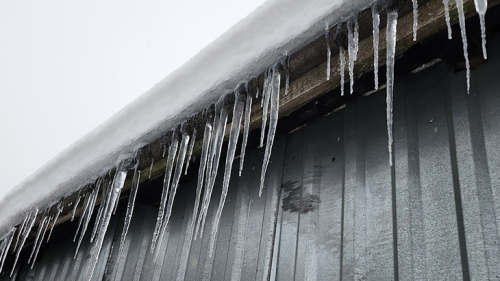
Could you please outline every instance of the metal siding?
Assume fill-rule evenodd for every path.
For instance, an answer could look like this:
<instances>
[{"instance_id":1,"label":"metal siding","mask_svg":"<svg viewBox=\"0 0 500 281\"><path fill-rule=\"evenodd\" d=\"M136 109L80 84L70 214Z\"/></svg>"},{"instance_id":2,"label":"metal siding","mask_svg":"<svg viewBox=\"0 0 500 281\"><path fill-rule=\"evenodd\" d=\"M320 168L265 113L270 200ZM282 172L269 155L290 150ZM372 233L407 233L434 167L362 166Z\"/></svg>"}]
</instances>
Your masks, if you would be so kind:
<instances>
[{"instance_id":1,"label":"metal siding","mask_svg":"<svg viewBox=\"0 0 500 281\"><path fill-rule=\"evenodd\" d=\"M191 241L187 232L191 220L197 178L180 184L169 225L165 234L156 263L150 250L152 234L156 220L157 208L137 201L123 256L118 258L118 243L123 223L123 214L115 216L108 232L94 280L137 280L393 280L454 280L469 276L471 280L493 280L500 276L500 140L500 84L497 77L500 52L490 51L489 61L472 72L472 91L466 95L463 71L456 74L446 64L439 64L416 74L403 75L396 79L394 107L394 167L389 166L385 112L385 90L349 101L345 108L330 115L315 117L304 127L292 133L277 135L262 197L258 196L263 149L249 148L242 176L238 178L238 162L234 164L229 192L223 212L213 258L207 255L214 214L220 200L223 166L222 160L212 197L203 236ZM40 253L40 257L31 271L23 264L19 270L17 280L72 280L83 279L88 257L89 244L87 236L76 259L72 259L76 245L70 238L51 245ZM488 40L491 50L500 50L500 35ZM10 280L3 274L0 280Z\"/></svg>"}]
</instances>

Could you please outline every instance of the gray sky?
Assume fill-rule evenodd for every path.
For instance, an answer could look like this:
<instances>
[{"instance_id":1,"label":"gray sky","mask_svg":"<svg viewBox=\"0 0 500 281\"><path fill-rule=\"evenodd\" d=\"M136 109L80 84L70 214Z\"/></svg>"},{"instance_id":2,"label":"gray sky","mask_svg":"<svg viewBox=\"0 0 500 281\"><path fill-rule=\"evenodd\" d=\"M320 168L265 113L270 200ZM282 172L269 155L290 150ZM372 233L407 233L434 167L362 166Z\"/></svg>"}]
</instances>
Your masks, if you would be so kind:
<instances>
[{"instance_id":1,"label":"gray sky","mask_svg":"<svg viewBox=\"0 0 500 281\"><path fill-rule=\"evenodd\" d=\"M180 66L204 47L261 4L265 0L245 1L240 0L130 1L29 1L0 1L0 127L2 131L0 142L0 198L9 190L67 147L103 122Z\"/></svg>"}]
</instances>

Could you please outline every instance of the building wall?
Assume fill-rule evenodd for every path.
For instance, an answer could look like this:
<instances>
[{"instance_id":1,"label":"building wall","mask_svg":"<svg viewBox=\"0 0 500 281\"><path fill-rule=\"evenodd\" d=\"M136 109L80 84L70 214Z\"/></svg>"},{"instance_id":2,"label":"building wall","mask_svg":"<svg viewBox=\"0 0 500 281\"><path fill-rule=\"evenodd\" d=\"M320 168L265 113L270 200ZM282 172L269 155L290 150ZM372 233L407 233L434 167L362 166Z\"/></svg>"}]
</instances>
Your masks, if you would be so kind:
<instances>
[{"instance_id":1,"label":"building wall","mask_svg":"<svg viewBox=\"0 0 500 281\"><path fill-rule=\"evenodd\" d=\"M157 214L157 206L137 202L123 255L118 257L118 243L123 222L123 213L110 227L94 280L395 280L498 280L500 275L500 85L498 77L500 66L500 39L499 35L488 37L489 61L472 71L471 92L467 95L464 71L456 73L443 62L415 74L408 74L397 77L395 87L394 110L394 166L390 166L387 146L385 90L349 101L345 108L330 115L313 118L302 128L291 133L277 135L262 197L258 196L263 149L249 149L242 177L238 177L235 165L216 243L215 254L209 258L207 253L213 216L219 200L222 178L218 177L209 210L206 229L202 238L191 241L187 232L193 208L196 178L180 185L169 227L156 260L149 248ZM45 249L31 272L24 263L18 271L17 280L73 280L73 276L86 277L83 267L88 257L88 244L84 244L77 259L73 260L75 245L69 238Z\"/></svg>"}]
</instances>

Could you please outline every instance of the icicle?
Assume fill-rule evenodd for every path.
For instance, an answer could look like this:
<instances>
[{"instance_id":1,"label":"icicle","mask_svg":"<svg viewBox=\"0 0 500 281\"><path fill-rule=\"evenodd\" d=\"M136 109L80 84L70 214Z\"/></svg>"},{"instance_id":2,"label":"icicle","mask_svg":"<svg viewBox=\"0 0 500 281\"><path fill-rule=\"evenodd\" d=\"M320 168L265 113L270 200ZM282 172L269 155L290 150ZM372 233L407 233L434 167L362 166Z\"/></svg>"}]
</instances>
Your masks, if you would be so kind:
<instances>
[{"instance_id":1,"label":"icicle","mask_svg":"<svg viewBox=\"0 0 500 281\"><path fill-rule=\"evenodd\" d=\"M103 179L102 188L101 202L94 224L94 226L90 240L91 244L93 241L95 236L99 229L100 224L100 220L102 216L102 214L108 198L107 194L108 194L109 185L112 183L103 176L102 179Z\"/></svg>"},{"instance_id":2,"label":"icicle","mask_svg":"<svg viewBox=\"0 0 500 281\"><path fill-rule=\"evenodd\" d=\"M154 157L151 162L151 165L150 166L148 179L152 178L151 177L151 175L154 163Z\"/></svg>"},{"instance_id":3,"label":"icicle","mask_svg":"<svg viewBox=\"0 0 500 281\"><path fill-rule=\"evenodd\" d=\"M1 243L2 243L3 250L1 251L3 252L1 256L0 254L0 274L2 271L2 269L7 255L14 237L16 230L16 228L13 228L9 233L8 235L7 235L3 238Z\"/></svg>"},{"instance_id":4,"label":"icicle","mask_svg":"<svg viewBox=\"0 0 500 281\"><path fill-rule=\"evenodd\" d=\"M476 10L480 18L481 31L482 45L483 55L484 59L487 59L486 42L486 35L485 20L485 16L487 9L487 0L474 0L475 4Z\"/></svg>"},{"instance_id":5,"label":"icicle","mask_svg":"<svg viewBox=\"0 0 500 281\"><path fill-rule=\"evenodd\" d=\"M242 172L243 168L244 162L245 153L248 139L250 122L251 117L252 97L249 93L247 96L245 108L244 129L242 144L241 148L240 159L239 176L241 177Z\"/></svg>"},{"instance_id":6,"label":"icicle","mask_svg":"<svg viewBox=\"0 0 500 281\"><path fill-rule=\"evenodd\" d=\"M122 256L123 249L125 242L126 237L130 224L133 213L135 200L137 193L140 181L140 174L141 172L139 168L139 162L138 160L134 170L134 174L132 182L132 185L129 197L126 214L125 218L124 225L121 236L120 243L119 253L118 257ZM136 158L139 159L138 155Z\"/></svg>"},{"instance_id":7,"label":"icicle","mask_svg":"<svg viewBox=\"0 0 500 281\"><path fill-rule=\"evenodd\" d=\"M450 21L449 4L449 0L443 0L444 9L445 13L445 17L447 26L448 34L448 39L452 39L452 31Z\"/></svg>"},{"instance_id":8,"label":"icicle","mask_svg":"<svg viewBox=\"0 0 500 281\"><path fill-rule=\"evenodd\" d=\"M287 64L286 75L285 92L285 96L287 96L288 95L289 87L290 72L289 69L289 63ZM330 51L330 56L331 54L331 49ZM289 61L289 56L288 59Z\"/></svg>"},{"instance_id":9,"label":"icicle","mask_svg":"<svg viewBox=\"0 0 500 281\"><path fill-rule=\"evenodd\" d=\"M28 264L29 264L33 255L36 250L38 244L41 232L42 232L46 222L47 222L48 217L44 215L39 225L34 242L32 251L28 260ZM43 241L43 238L42 239Z\"/></svg>"},{"instance_id":10,"label":"icicle","mask_svg":"<svg viewBox=\"0 0 500 281\"><path fill-rule=\"evenodd\" d=\"M84 221L86 213L91 201L91 197L94 195L88 192L85 196L85 200L84 200L82 212L81 212L78 226L74 237L73 242L75 242L79 232L81 226L83 221Z\"/></svg>"},{"instance_id":11,"label":"icicle","mask_svg":"<svg viewBox=\"0 0 500 281\"><path fill-rule=\"evenodd\" d=\"M342 28L342 24L338 24L340 25L337 25L336 34L336 41L339 46L339 64L340 82L341 96L345 95L344 94L345 73L345 68L346 62L345 57L345 53L342 35L343 33Z\"/></svg>"},{"instance_id":12,"label":"icicle","mask_svg":"<svg viewBox=\"0 0 500 281\"><path fill-rule=\"evenodd\" d=\"M13 254L18 247L19 239L24 229L27 225L26 225L30 215L30 213L28 213L25 218L20 228L18 228L18 231L15 245L13 250Z\"/></svg>"},{"instance_id":13,"label":"icicle","mask_svg":"<svg viewBox=\"0 0 500 281\"><path fill-rule=\"evenodd\" d=\"M178 144L178 140L177 136L178 132L178 126L172 131L172 135L170 139L169 151L163 184L163 188L157 220L155 228L153 235L151 247L151 251L153 254L155 247L156 249L156 244L161 228L165 212L165 209L167 201L170 184L170 181L173 168L174 160L177 152Z\"/></svg>"},{"instance_id":14,"label":"icicle","mask_svg":"<svg viewBox=\"0 0 500 281\"><path fill-rule=\"evenodd\" d=\"M392 152L393 136L392 132L393 116L393 95L394 73L395 52L396 44L396 36L398 15L397 11L389 11L387 15L387 27L386 31L387 49L387 59L386 64L387 74L387 95L386 99L387 105L387 121L388 139L389 161L391 167L393 165L392 160Z\"/></svg>"},{"instance_id":15,"label":"icicle","mask_svg":"<svg viewBox=\"0 0 500 281\"><path fill-rule=\"evenodd\" d=\"M118 196L114 206L113 213L111 214L115 215L118 207L121 195L122 190L120 189L118 193Z\"/></svg>"},{"instance_id":16,"label":"icicle","mask_svg":"<svg viewBox=\"0 0 500 281\"><path fill-rule=\"evenodd\" d=\"M44 229L42 231L40 239L38 244L34 255L32 264L30 269L33 269L33 267L40 249L42 243L46 232L48 228L49 222L48 220L45 224Z\"/></svg>"},{"instance_id":17,"label":"icicle","mask_svg":"<svg viewBox=\"0 0 500 281\"><path fill-rule=\"evenodd\" d=\"M280 83L281 75L280 77L279 67L281 64L280 62L273 65L272 70L272 80L271 84L272 86L270 102L271 103L269 128L268 131L264 157L261 174L260 183L259 198L262 194L262 191L264 187L265 178L271 154L274 138L278 121L278 116L280 92Z\"/></svg>"},{"instance_id":18,"label":"icicle","mask_svg":"<svg viewBox=\"0 0 500 281\"><path fill-rule=\"evenodd\" d=\"M413 8L413 41L416 41L417 39L418 20L418 1L416 0L412 0Z\"/></svg>"},{"instance_id":19,"label":"icicle","mask_svg":"<svg viewBox=\"0 0 500 281\"><path fill-rule=\"evenodd\" d=\"M188 133L188 122L184 122L181 127L182 138L177 159L175 172L170 190L167 206L162 224L162 228L160 234L157 247L160 248L164 234L167 228L168 223L172 212L173 204L175 198L176 192L180 178L181 177L185 159L189 144L190 139L190 135ZM155 256L156 261L157 256Z\"/></svg>"},{"instance_id":20,"label":"icicle","mask_svg":"<svg viewBox=\"0 0 500 281\"><path fill-rule=\"evenodd\" d=\"M269 104L271 88L271 79L272 79L270 71L268 70L265 75L261 105L263 107L261 132L260 145L259 147L263 147L264 145L265 130L267 122Z\"/></svg>"},{"instance_id":21,"label":"icicle","mask_svg":"<svg viewBox=\"0 0 500 281\"><path fill-rule=\"evenodd\" d=\"M6 245L5 240L6 240L6 236L4 236L4 237L0 239L0 264L3 259L3 257L7 255L8 249L6 249ZM0 268L4 266L1 263ZM1 270L0 272L1 274Z\"/></svg>"},{"instance_id":22,"label":"icicle","mask_svg":"<svg viewBox=\"0 0 500 281\"><path fill-rule=\"evenodd\" d=\"M235 101L233 111L233 116L231 126L227 152L225 166L221 196L219 204L212 226L212 231L210 239L210 243L208 256L212 257L221 216L228 190L232 167L233 163L240 130L242 117L245 109L246 93L244 94L240 93L237 89L235 92ZM273 125L272 120L273 114L271 113L270 127Z\"/></svg>"},{"instance_id":23,"label":"icicle","mask_svg":"<svg viewBox=\"0 0 500 281\"><path fill-rule=\"evenodd\" d=\"M215 105L214 117L212 134L208 152L207 164L206 168L205 177L205 190L202 202L201 208L197 222L196 235L200 234L201 238L203 230L205 214L205 204L207 209L210 199L212 190L210 190L211 179L212 169L217 148L218 135L220 119L221 103L223 106L225 95L223 95L218 101Z\"/></svg>"},{"instance_id":24,"label":"icicle","mask_svg":"<svg viewBox=\"0 0 500 281\"><path fill-rule=\"evenodd\" d=\"M227 108L228 102L226 100L230 95L223 95L216 104L215 127L213 134L213 142L211 146L208 162L207 171L207 176L205 184L205 192L202 203L202 207L198 221L197 229L200 229L199 233L202 238L207 213L213 188L218 169L221 151L228 117Z\"/></svg>"},{"instance_id":25,"label":"icicle","mask_svg":"<svg viewBox=\"0 0 500 281\"><path fill-rule=\"evenodd\" d=\"M327 51L327 80L330 80L331 68L331 52L330 43L329 32L330 34L329 26L328 22L326 22L325 27L325 36Z\"/></svg>"},{"instance_id":26,"label":"icicle","mask_svg":"<svg viewBox=\"0 0 500 281\"><path fill-rule=\"evenodd\" d=\"M63 209L62 204L62 202L60 202L57 207L57 212L54 220L49 232L48 237L46 241L47 244L50 238L54 227L57 222L59 216Z\"/></svg>"},{"instance_id":27,"label":"icicle","mask_svg":"<svg viewBox=\"0 0 500 281\"><path fill-rule=\"evenodd\" d=\"M81 197L79 194L76 202L73 208L71 221L73 221L75 216L76 211L81 198Z\"/></svg>"},{"instance_id":28,"label":"icicle","mask_svg":"<svg viewBox=\"0 0 500 281\"><path fill-rule=\"evenodd\" d=\"M8 253L8 249L9 250L6 245L4 240L0 241L0 274L3 267L3 263L4 257L6 257Z\"/></svg>"},{"instance_id":29,"label":"icicle","mask_svg":"<svg viewBox=\"0 0 500 281\"><path fill-rule=\"evenodd\" d=\"M80 236L75 253L74 258L76 258L78 251L86 231L93 212L98 195L99 189L102 182L102 178L99 178L97 186L93 191L91 197L89 206L85 215L85 218Z\"/></svg>"},{"instance_id":30,"label":"icicle","mask_svg":"<svg viewBox=\"0 0 500 281\"><path fill-rule=\"evenodd\" d=\"M187 175L189 166L191 159L194 147L196 140L196 135L197 133L196 124L193 129L193 131L190 142L189 149L186 161L185 175Z\"/></svg>"},{"instance_id":31,"label":"icicle","mask_svg":"<svg viewBox=\"0 0 500 281\"><path fill-rule=\"evenodd\" d=\"M212 133L214 118L215 104L211 104L211 105L204 113L206 116L206 123L204 133L200 163L198 174L198 178L196 194L195 203L193 213L193 219L191 220L190 229L194 228L198 214L198 210L200 201L201 193L203 186L205 175L206 168L207 164L208 155L211 143ZM199 229L199 223L193 238L196 239Z\"/></svg>"},{"instance_id":32,"label":"icicle","mask_svg":"<svg viewBox=\"0 0 500 281\"><path fill-rule=\"evenodd\" d=\"M379 87L378 82L378 72L379 50L379 35L380 21L380 17L379 12L377 6L376 7L377 3L376 1L372 6L373 29L373 39L374 61L374 80L375 88L377 91Z\"/></svg>"},{"instance_id":33,"label":"icicle","mask_svg":"<svg viewBox=\"0 0 500 281\"><path fill-rule=\"evenodd\" d=\"M31 230L35 223L37 214L38 214L38 208L36 208L35 212L34 212L32 217L30 212L29 217L30 221L25 228L23 233L23 237L20 244L18 249L16 255L13 267L11 272L10 277L12 277L16 265L21 251L27 238L29 235Z\"/></svg>"},{"instance_id":34,"label":"icicle","mask_svg":"<svg viewBox=\"0 0 500 281\"><path fill-rule=\"evenodd\" d=\"M100 221L99 231L96 237L96 240L91 251L90 260L88 264L87 271L88 280L92 279L93 272L97 263L98 259L113 210L116 201L119 200L119 194L124 185L128 169L132 168L132 162L130 159L126 159L119 165L111 187L109 189L102 217Z\"/></svg>"},{"instance_id":35,"label":"icicle","mask_svg":"<svg viewBox=\"0 0 500 281\"><path fill-rule=\"evenodd\" d=\"M264 74L264 80L262 90L261 107L265 106L264 105L265 98L265 94L267 91L268 84L269 80L268 79L269 72L267 69Z\"/></svg>"},{"instance_id":36,"label":"icicle","mask_svg":"<svg viewBox=\"0 0 500 281\"><path fill-rule=\"evenodd\" d=\"M468 48L466 31L465 22L465 17L463 7L463 0L456 0L457 10L458 10L459 22L460 26L463 45L463 49L466 67L467 90L467 93L469 93L470 87L470 67L468 55Z\"/></svg>"},{"instance_id":37,"label":"icicle","mask_svg":"<svg viewBox=\"0 0 500 281\"><path fill-rule=\"evenodd\" d=\"M358 46L359 38L359 33L358 16L356 15L349 20L347 25L348 31L348 41L349 63L350 86L350 94L354 93L353 92L354 78L354 64L357 59Z\"/></svg>"}]
</instances>

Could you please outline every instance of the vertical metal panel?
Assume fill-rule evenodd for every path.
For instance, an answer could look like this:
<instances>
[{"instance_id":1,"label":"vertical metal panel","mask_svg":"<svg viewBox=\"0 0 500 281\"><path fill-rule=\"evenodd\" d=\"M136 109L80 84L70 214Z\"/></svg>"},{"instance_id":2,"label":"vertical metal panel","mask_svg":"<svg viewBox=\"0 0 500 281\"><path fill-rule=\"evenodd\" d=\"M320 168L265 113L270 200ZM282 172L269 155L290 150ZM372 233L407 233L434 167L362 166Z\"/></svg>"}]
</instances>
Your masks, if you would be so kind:
<instances>
[{"instance_id":1,"label":"vertical metal panel","mask_svg":"<svg viewBox=\"0 0 500 281\"><path fill-rule=\"evenodd\" d=\"M499 219L500 203L498 191L500 186L498 171L500 167L499 155L500 147L500 142L498 138L500 130L499 95L500 88L497 82L498 67L500 60L499 52L493 52L488 63L477 68L473 73L471 82L473 87L469 95L465 94L466 90L463 84L459 82L460 76L453 76L450 83L450 92L455 94L451 95L451 106L456 145L456 152L463 212L465 236L471 280L492 280L500 278ZM490 43L492 49L497 50L500 46L500 39L497 35Z\"/></svg>"},{"instance_id":2,"label":"vertical metal panel","mask_svg":"<svg viewBox=\"0 0 500 281\"><path fill-rule=\"evenodd\" d=\"M283 173L283 182L282 187L283 191L282 204L282 214L280 222L281 226L279 254L277 272L277 280L294 280L296 265L297 242L299 222L300 196L300 189L302 185L302 179L303 161L304 153L303 149L305 142L305 127L288 136ZM292 213L291 208L296 209Z\"/></svg>"},{"instance_id":3,"label":"vertical metal panel","mask_svg":"<svg viewBox=\"0 0 500 281\"><path fill-rule=\"evenodd\" d=\"M255 166L257 157L254 149L249 149L245 159L245 168L242 172L242 176L239 178L238 187L238 192L236 197L233 221L233 225L226 266L224 280L240 280L243 264L243 258L246 241L248 221L251 189L252 185L251 179L258 177L258 170Z\"/></svg>"},{"instance_id":4,"label":"vertical metal panel","mask_svg":"<svg viewBox=\"0 0 500 281\"><path fill-rule=\"evenodd\" d=\"M402 183L401 191L409 189L410 194L403 195L400 191L395 201L403 203L398 205L398 222L401 226L398 231L402 246L399 250L399 258L402 265L401 279L434 279L448 276L458 279L462 278L462 272L455 201L455 184L451 156L450 131L448 125L446 93L449 92L448 83L449 68L442 65L414 75L410 75L405 78L397 89L401 89L399 98L403 99L407 97L409 101L404 105L400 101L396 104L409 107L408 112L400 111L408 116L407 123L399 122L394 131L395 137L399 140L395 144L397 158L395 163L397 179L404 181L405 173L410 173L408 179L413 184L409 187L406 181ZM411 249L417 253L402 251L409 247L407 238L411 241ZM409 141L400 148L398 146L405 138ZM396 182L396 190L399 190L399 182ZM404 156L404 151L408 151L409 156ZM401 161L403 170L398 170ZM410 228L401 228L406 225L410 224ZM412 265L415 271L412 275ZM408 210L411 215L407 215Z\"/></svg>"},{"instance_id":5,"label":"vertical metal panel","mask_svg":"<svg viewBox=\"0 0 500 281\"><path fill-rule=\"evenodd\" d=\"M362 240L366 231L366 206L365 163L364 159L365 153L365 120L366 108L361 99L346 106L346 120L345 155L346 159L345 166L344 206L343 246L342 280L355 280L360 279L366 276L366 258L365 251L366 243Z\"/></svg>"},{"instance_id":6,"label":"vertical metal panel","mask_svg":"<svg viewBox=\"0 0 500 281\"><path fill-rule=\"evenodd\" d=\"M282 177L284 157L286 144L286 138L283 136L277 136L274 142L274 148L271 156L265 181L265 189L262 195L265 199L265 206L259 250L259 255L257 267L257 275L256 280L269 280L271 275L272 265L272 257L274 252L277 221L277 217L280 198L280 192L282 184Z\"/></svg>"},{"instance_id":7,"label":"vertical metal panel","mask_svg":"<svg viewBox=\"0 0 500 281\"><path fill-rule=\"evenodd\" d=\"M417 119L415 99L415 92L404 92L408 88L402 79L398 79L396 84L395 91L399 94L394 100L394 154L395 176L396 194L398 257L398 262L399 276L400 280L426 280L425 249L425 243L423 222L422 201L422 193L420 181L419 148L418 144Z\"/></svg>"},{"instance_id":8,"label":"vertical metal panel","mask_svg":"<svg viewBox=\"0 0 500 281\"><path fill-rule=\"evenodd\" d=\"M230 244L233 225L234 212L238 188L238 170L237 161L234 161L229 185L236 188L229 188L221 216L217 240L214 251L214 258L212 266L213 267L211 277L212 280L223 280L225 272ZM211 226L207 230L206 235L211 235L213 221L207 222ZM218 208L220 201L220 196L211 198L217 203L216 206ZM223 165L218 169L223 175Z\"/></svg>"}]
</instances>

